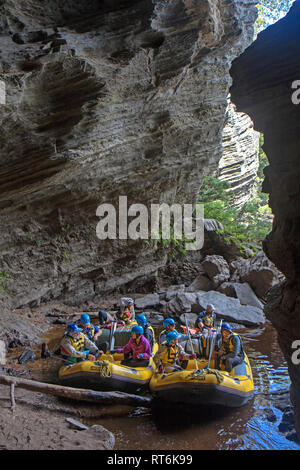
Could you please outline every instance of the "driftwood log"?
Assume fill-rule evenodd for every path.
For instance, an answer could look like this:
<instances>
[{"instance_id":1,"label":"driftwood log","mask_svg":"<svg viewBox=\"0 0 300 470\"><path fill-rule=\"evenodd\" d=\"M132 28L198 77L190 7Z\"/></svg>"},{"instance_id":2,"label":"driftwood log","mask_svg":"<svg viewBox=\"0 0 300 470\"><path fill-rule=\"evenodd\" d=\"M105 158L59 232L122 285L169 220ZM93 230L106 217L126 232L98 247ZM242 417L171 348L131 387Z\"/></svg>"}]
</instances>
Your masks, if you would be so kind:
<instances>
[{"instance_id":1,"label":"driftwood log","mask_svg":"<svg viewBox=\"0 0 300 470\"><path fill-rule=\"evenodd\" d=\"M38 392L79 401L98 403L102 405L112 405L119 404L133 406L140 406L147 407L151 406L151 398L116 391L104 392L82 389L63 386L51 384L8 376L0 375L0 384L6 385L12 387L13 393L15 387L26 389L34 392ZM14 406L13 399L12 401L12 407Z\"/></svg>"}]
</instances>

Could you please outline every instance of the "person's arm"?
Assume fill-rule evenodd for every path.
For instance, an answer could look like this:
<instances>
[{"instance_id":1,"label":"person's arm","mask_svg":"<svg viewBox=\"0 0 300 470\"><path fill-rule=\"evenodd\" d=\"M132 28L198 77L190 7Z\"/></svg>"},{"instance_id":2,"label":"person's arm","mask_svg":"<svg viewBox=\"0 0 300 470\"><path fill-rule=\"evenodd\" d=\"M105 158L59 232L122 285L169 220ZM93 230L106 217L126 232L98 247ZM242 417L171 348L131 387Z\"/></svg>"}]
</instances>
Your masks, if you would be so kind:
<instances>
[{"instance_id":1,"label":"person's arm","mask_svg":"<svg viewBox=\"0 0 300 470\"><path fill-rule=\"evenodd\" d=\"M232 352L230 353L232 356L236 356L240 354L241 348L241 341L239 337L237 336L233 336L232 341L234 348Z\"/></svg>"},{"instance_id":2,"label":"person's arm","mask_svg":"<svg viewBox=\"0 0 300 470\"><path fill-rule=\"evenodd\" d=\"M179 352L179 359L182 360L187 360L195 356L196 358L196 355L190 354L186 354L183 348L180 344L176 345L178 346Z\"/></svg>"},{"instance_id":3,"label":"person's arm","mask_svg":"<svg viewBox=\"0 0 300 470\"><path fill-rule=\"evenodd\" d=\"M195 328L202 330L203 326L202 320L204 316L204 312L200 312L202 313L199 313L195 323Z\"/></svg>"},{"instance_id":4,"label":"person's arm","mask_svg":"<svg viewBox=\"0 0 300 470\"><path fill-rule=\"evenodd\" d=\"M84 347L87 349L92 353L97 353L99 351L98 348L87 336L83 335L85 339Z\"/></svg>"},{"instance_id":5,"label":"person's arm","mask_svg":"<svg viewBox=\"0 0 300 470\"><path fill-rule=\"evenodd\" d=\"M153 359L155 364L157 367L158 369L161 365L162 367L162 358L164 354L166 346L164 345L160 345L158 350Z\"/></svg>"},{"instance_id":6,"label":"person's arm","mask_svg":"<svg viewBox=\"0 0 300 470\"><path fill-rule=\"evenodd\" d=\"M94 325L93 324L95 331L94 338L93 338L95 342L102 333L102 330L98 327Z\"/></svg>"},{"instance_id":7,"label":"person's arm","mask_svg":"<svg viewBox=\"0 0 300 470\"><path fill-rule=\"evenodd\" d=\"M126 354L133 351L132 342L132 338L130 338L129 342L122 348L118 348L117 351L118 353L122 353Z\"/></svg>"},{"instance_id":8,"label":"person's arm","mask_svg":"<svg viewBox=\"0 0 300 470\"><path fill-rule=\"evenodd\" d=\"M64 354L65 352L74 357L79 358L86 358L86 353L79 351L76 350L70 343L67 337L64 337L61 342L62 353Z\"/></svg>"}]
</instances>

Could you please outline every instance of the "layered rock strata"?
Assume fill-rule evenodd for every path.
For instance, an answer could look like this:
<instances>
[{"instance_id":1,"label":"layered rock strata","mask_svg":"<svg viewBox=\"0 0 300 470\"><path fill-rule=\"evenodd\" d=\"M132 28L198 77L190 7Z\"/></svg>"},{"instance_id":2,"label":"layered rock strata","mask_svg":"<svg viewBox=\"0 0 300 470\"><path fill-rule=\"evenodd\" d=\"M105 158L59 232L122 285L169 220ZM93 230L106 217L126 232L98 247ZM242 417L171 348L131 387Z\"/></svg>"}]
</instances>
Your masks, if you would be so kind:
<instances>
[{"instance_id":1,"label":"layered rock strata","mask_svg":"<svg viewBox=\"0 0 300 470\"><path fill-rule=\"evenodd\" d=\"M299 52L300 30L300 2L296 0L287 16L260 34L257 39L233 65L232 74L234 81L231 93L238 110L247 113L253 119L255 128L264 134L264 149L271 164L265 170L264 191L270 194L270 202L274 215L273 230L265 240L264 249L267 255L284 274L287 280L271 290L265 311L278 332L278 340L287 361L292 382L291 397L294 405L297 431L300 436L300 367L293 357L293 342L300 339L300 277L299 273L300 247L300 227L299 218L300 210L299 169L299 128L300 116L299 95L300 65Z\"/></svg>"},{"instance_id":2,"label":"layered rock strata","mask_svg":"<svg viewBox=\"0 0 300 470\"><path fill-rule=\"evenodd\" d=\"M0 279L1 295L8 306L32 305L55 298L74 304L96 297L141 277L148 277L167 262L166 253L141 241L113 240L100 241L96 236L96 208L103 203L112 203L117 210L120 195L128 196L128 203L195 203L203 176L215 171L222 152L222 134L230 82L229 70L233 59L239 55L252 40L256 9L251 0L202 0L116 0L112 2L93 0L77 1L1 0L0 5L0 79L6 84L6 104L0 107L1 132L0 139Z\"/></svg>"},{"instance_id":3,"label":"layered rock strata","mask_svg":"<svg viewBox=\"0 0 300 470\"><path fill-rule=\"evenodd\" d=\"M232 202L235 207L240 208L250 199L251 192L257 173L259 162L258 158L259 142L259 133L254 130L252 121L247 114L236 112L234 105L229 100L225 125L223 131L223 154L218 167L216 175L220 180L230 183L230 190L233 194Z\"/></svg>"}]
</instances>

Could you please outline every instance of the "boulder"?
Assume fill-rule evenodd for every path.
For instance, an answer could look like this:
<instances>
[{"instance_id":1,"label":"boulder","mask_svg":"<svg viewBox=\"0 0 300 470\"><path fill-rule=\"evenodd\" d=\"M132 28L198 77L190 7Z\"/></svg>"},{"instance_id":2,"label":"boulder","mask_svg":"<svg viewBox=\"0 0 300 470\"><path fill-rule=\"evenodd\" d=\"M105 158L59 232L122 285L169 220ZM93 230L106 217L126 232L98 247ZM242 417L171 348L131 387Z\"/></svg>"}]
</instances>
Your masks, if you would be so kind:
<instances>
[{"instance_id":1,"label":"boulder","mask_svg":"<svg viewBox=\"0 0 300 470\"><path fill-rule=\"evenodd\" d=\"M201 266L209 278L213 283L215 287L217 287L224 282L229 280L230 276L230 272L228 263L222 256L216 255L207 255L201 265Z\"/></svg>"},{"instance_id":2,"label":"boulder","mask_svg":"<svg viewBox=\"0 0 300 470\"><path fill-rule=\"evenodd\" d=\"M245 282L246 283L234 283L233 286L234 291L235 289L236 296L239 300L242 305L250 305L258 308L263 309L263 305L262 303L257 297L251 288L249 284Z\"/></svg>"},{"instance_id":3,"label":"boulder","mask_svg":"<svg viewBox=\"0 0 300 470\"><path fill-rule=\"evenodd\" d=\"M199 311L204 310L207 304L213 304L215 308L215 312L218 317L226 320L244 324L244 325L253 326L260 325L265 323L265 318L262 309L253 306L245 305L241 305L239 299L232 298L216 291L210 291L210 292L198 294L197 298Z\"/></svg>"},{"instance_id":4,"label":"boulder","mask_svg":"<svg viewBox=\"0 0 300 470\"><path fill-rule=\"evenodd\" d=\"M251 305L263 309L263 305L261 301L257 297L248 283L229 282L225 282L218 287L217 291L222 293L229 297L238 298L242 305Z\"/></svg>"},{"instance_id":5,"label":"boulder","mask_svg":"<svg viewBox=\"0 0 300 470\"><path fill-rule=\"evenodd\" d=\"M237 297L236 292L234 287L235 283L233 282L223 282L217 289L217 291L224 294L229 297L233 297L235 298Z\"/></svg>"},{"instance_id":6,"label":"boulder","mask_svg":"<svg viewBox=\"0 0 300 470\"><path fill-rule=\"evenodd\" d=\"M197 312L198 305L197 294L191 293L181 293L183 294L179 294L170 301L166 306L166 313L169 315L179 315L183 313L184 312L190 312L193 311L194 313L196 308L196 314Z\"/></svg>"},{"instance_id":7,"label":"boulder","mask_svg":"<svg viewBox=\"0 0 300 470\"><path fill-rule=\"evenodd\" d=\"M233 273L231 277L231 281L238 282L248 283L258 297L264 298L268 290L276 284L284 280L284 276L266 256L264 252L261 251L251 258L247 259L240 258L234 261L230 264L230 268Z\"/></svg>"},{"instance_id":8,"label":"boulder","mask_svg":"<svg viewBox=\"0 0 300 470\"><path fill-rule=\"evenodd\" d=\"M159 306L160 302L160 298L159 294L153 293L154 294L149 294L141 298L137 299L136 298L135 305L136 309L143 309L141 310L148 308L156 308Z\"/></svg>"},{"instance_id":9,"label":"boulder","mask_svg":"<svg viewBox=\"0 0 300 470\"><path fill-rule=\"evenodd\" d=\"M197 314L193 313L186 313L186 317L187 319L188 325L190 328L194 328L194 325L197 318ZM185 315L183 314L181 315L180 316L180 320L181 324L185 326Z\"/></svg>"},{"instance_id":10,"label":"boulder","mask_svg":"<svg viewBox=\"0 0 300 470\"><path fill-rule=\"evenodd\" d=\"M115 437L113 433L107 430L107 429L100 425L93 425L86 431L84 431L85 433L94 435L97 439L99 441L99 445L98 450L110 450L114 449L115 443Z\"/></svg>"},{"instance_id":11,"label":"boulder","mask_svg":"<svg viewBox=\"0 0 300 470\"><path fill-rule=\"evenodd\" d=\"M186 292L190 292L207 291L212 290L214 289L214 285L212 281L205 275L201 274L199 274L191 284L186 288Z\"/></svg>"},{"instance_id":12,"label":"boulder","mask_svg":"<svg viewBox=\"0 0 300 470\"><path fill-rule=\"evenodd\" d=\"M180 294L184 293L185 289L185 285L183 284L179 285L173 285L169 287L166 293L165 299L166 301L170 301L173 298L178 294Z\"/></svg>"}]
</instances>

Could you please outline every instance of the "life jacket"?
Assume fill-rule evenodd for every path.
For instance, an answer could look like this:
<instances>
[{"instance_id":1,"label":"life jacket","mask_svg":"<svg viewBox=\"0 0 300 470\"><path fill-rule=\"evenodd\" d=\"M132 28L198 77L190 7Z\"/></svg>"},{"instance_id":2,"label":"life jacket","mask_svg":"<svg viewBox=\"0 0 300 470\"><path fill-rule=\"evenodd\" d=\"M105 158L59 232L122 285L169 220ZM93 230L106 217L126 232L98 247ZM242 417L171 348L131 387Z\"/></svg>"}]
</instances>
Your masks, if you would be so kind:
<instances>
[{"instance_id":1,"label":"life jacket","mask_svg":"<svg viewBox=\"0 0 300 470\"><path fill-rule=\"evenodd\" d=\"M83 332L92 342L95 334L95 329L94 325L90 324L90 325L84 328L83 327Z\"/></svg>"},{"instance_id":2,"label":"life jacket","mask_svg":"<svg viewBox=\"0 0 300 470\"><path fill-rule=\"evenodd\" d=\"M159 345L161 343L161 339L162 335L166 335L166 330L165 330L161 331L161 333L159 335Z\"/></svg>"},{"instance_id":3,"label":"life jacket","mask_svg":"<svg viewBox=\"0 0 300 470\"><path fill-rule=\"evenodd\" d=\"M150 338L149 340L151 348L152 349L154 341L155 334L153 329L151 325L145 325L144 327L143 325L144 332L144 336L148 339L146 334L148 330L152 332L152 337L150 342Z\"/></svg>"},{"instance_id":4,"label":"life jacket","mask_svg":"<svg viewBox=\"0 0 300 470\"><path fill-rule=\"evenodd\" d=\"M134 310L130 310L127 306L124 311L122 311L120 315L120 319L126 322L130 321L131 322L135 321L134 320Z\"/></svg>"},{"instance_id":5,"label":"life jacket","mask_svg":"<svg viewBox=\"0 0 300 470\"><path fill-rule=\"evenodd\" d=\"M166 343L162 343L166 345L164 352L164 353L161 360L162 364L173 364L177 362L179 353L179 348L175 345L176 346L167 345Z\"/></svg>"},{"instance_id":6,"label":"life jacket","mask_svg":"<svg viewBox=\"0 0 300 470\"><path fill-rule=\"evenodd\" d=\"M232 332L228 339L228 340L226 343L223 339L222 341L222 345L221 347L225 353L226 354L233 352L234 348L233 339L234 336L238 337L240 340L241 348L239 353L237 354L240 356L244 356L244 352L241 338L240 337L238 334Z\"/></svg>"},{"instance_id":7,"label":"life jacket","mask_svg":"<svg viewBox=\"0 0 300 470\"><path fill-rule=\"evenodd\" d=\"M85 339L83 334L81 332L77 338L75 338L69 335L67 335L69 339L69 341L71 345L75 350L80 352L84 351ZM61 346L61 352L64 354L69 356L71 354Z\"/></svg>"},{"instance_id":8,"label":"life jacket","mask_svg":"<svg viewBox=\"0 0 300 470\"><path fill-rule=\"evenodd\" d=\"M205 327L209 328L213 328L214 324L214 316L212 315L205 315L202 319L202 323L203 323Z\"/></svg>"}]
</instances>

